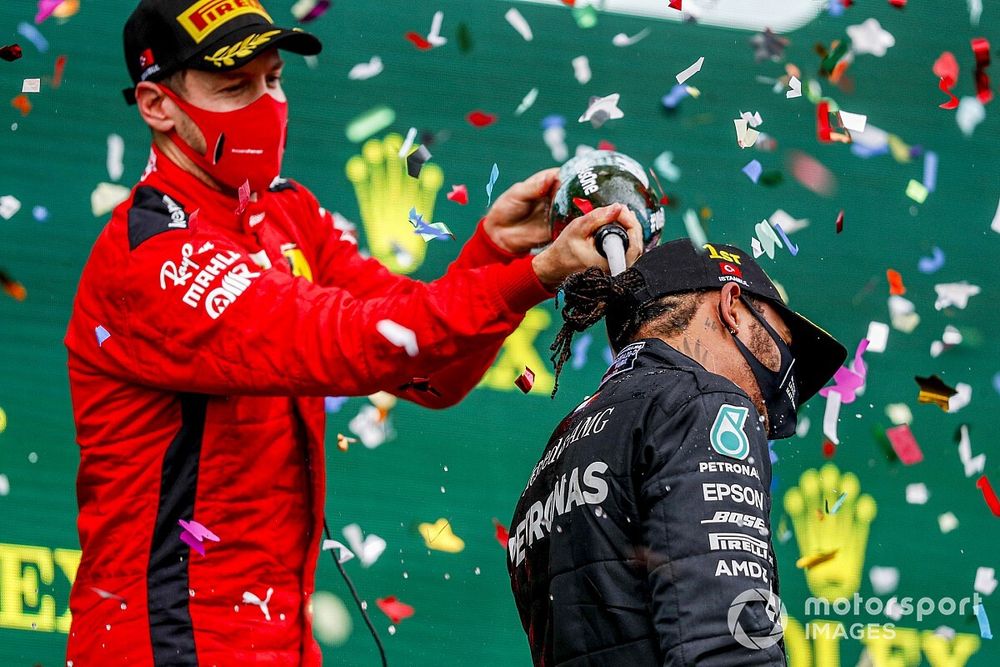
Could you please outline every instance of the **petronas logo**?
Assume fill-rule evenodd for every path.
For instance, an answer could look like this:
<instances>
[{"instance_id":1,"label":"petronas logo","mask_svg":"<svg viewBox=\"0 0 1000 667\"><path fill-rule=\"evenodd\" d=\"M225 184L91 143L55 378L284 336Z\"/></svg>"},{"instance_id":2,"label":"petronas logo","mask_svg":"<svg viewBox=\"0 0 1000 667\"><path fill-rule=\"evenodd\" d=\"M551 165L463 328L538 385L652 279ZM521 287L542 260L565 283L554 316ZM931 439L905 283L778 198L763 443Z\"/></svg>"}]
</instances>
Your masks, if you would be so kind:
<instances>
[{"instance_id":1,"label":"petronas logo","mask_svg":"<svg viewBox=\"0 0 1000 667\"><path fill-rule=\"evenodd\" d=\"M710 433L710 439L713 449L725 456L741 460L745 459L749 453L749 440L743 429L750 410L746 407L723 404L720 408Z\"/></svg>"},{"instance_id":2,"label":"petronas logo","mask_svg":"<svg viewBox=\"0 0 1000 667\"><path fill-rule=\"evenodd\" d=\"M398 156L403 143L403 137L393 132L382 139L374 138L365 142L359 155L351 156L346 165L346 174L355 191L370 254L396 273L409 274L421 266L425 258L426 242L414 230L408 215L411 208L415 208L422 217L429 221L433 218L435 199L444 182L442 168L430 163L424 165L417 179L408 176L405 159Z\"/></svg>"},{"instance_id":3,"label":"petronas logo","mask_svg":"<svg viewBox=\"0 0 1000 667\"><path fill-rule=\"evenodd\" d=\"M832 601L842 598L849 598L859 591L869 533L869 528L877 513L877 504L869 494L861 494L858 477L851 472L843 473L832 463L827 463L820 470L808 469L801 475L798 486L788 490L784 497L784 507L792 522L800 556L800 567L804 567L808 588L814 596ZM831 514L829 507L840 504L836 512Z\"/></svg>"}]
</instances>

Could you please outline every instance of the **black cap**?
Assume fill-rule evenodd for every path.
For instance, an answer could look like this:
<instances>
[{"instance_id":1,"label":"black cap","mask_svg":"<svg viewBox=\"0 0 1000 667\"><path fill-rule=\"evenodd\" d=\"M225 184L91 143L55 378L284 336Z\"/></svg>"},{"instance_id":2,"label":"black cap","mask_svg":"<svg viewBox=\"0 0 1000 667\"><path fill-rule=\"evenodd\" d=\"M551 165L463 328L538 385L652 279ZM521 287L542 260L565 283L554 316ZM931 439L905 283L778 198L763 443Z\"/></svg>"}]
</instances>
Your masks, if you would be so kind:
<instances>
[{"instance_id":1,"label":"black cap","mask_svg":"<svg viewBox=\"0 0 1000 667\"><path fill-rule=\"evenodd\" d=\"M824 386L846 359L847 350L827 332L806 318L788 308L773 282L749 253L730 245L708 243L697 249L688 238L682 238L665 243L643 254L629 270L641 274L640 285L632 291L634 302L625 308L620 306L609 308L607 319L609 332L620 330L630 312L649 301L675 293L721 288L727 282L738 282L743 292L765 300L779 312L792 335L791 351L796 360L795 373L799 387L798 404L803 404Z\"/></svg>"},{"instance_id":2,"label":"black cap","mask_svg":"<svg viewBox=\"0 0 1000 667\"><path fill-rule=\"evenodd\" d=\"M260 0L141 0L126 22L124 30L124 50L126 62L133 84L143 81L159 81L183 69L195 69L213 72L227 71L241 67L266 50L275 47L303 55L316 55L322 50L322 44L316 37L298 29L276 27ZM134 87L123 91L129 104L135 104Z\"/></svg>"}]
</instances>

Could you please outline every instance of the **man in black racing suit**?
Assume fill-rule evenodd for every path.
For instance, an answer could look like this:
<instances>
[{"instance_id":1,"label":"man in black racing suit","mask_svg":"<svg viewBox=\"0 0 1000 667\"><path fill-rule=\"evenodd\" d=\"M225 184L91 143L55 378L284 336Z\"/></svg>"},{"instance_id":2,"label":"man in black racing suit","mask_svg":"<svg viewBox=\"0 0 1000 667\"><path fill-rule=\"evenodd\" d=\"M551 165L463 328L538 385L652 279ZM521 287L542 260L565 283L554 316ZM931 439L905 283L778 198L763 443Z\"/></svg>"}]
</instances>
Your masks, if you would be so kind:
<instances>
[{"instance_id":1,"label":"man in black racing suit","mask_svg":"<svg viewBox=\"0 0 1000 667\"><path fill-rule=\"evenodd\" d=\"M567 350L571 336L604 316L616 357L597 390L559 424L530 476L514 513L508 545L508 567L515 598L535 664L547 667L679 665L785 665L777 596L777 572L770 541L771 477L768 439L789 437L795 430L797 408L821 388L847 356L845 348L824 331L787 307L769 277L745 252L715 243L696 248L683 238L652 249L623 274L612 279L596 269L574 276L564 285L566 326L553 347Z\"/></svg>"}]
</instances>

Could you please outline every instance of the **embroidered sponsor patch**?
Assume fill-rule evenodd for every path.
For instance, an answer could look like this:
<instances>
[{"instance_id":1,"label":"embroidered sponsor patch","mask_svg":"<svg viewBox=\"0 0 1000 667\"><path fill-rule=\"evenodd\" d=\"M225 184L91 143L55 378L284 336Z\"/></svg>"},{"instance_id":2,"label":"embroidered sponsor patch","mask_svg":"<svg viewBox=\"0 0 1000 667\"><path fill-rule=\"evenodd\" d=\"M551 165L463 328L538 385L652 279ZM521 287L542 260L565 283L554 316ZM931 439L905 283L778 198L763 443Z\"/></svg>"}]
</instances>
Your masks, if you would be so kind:
<instances>
[{"instance_id":1,"label":"embroidered sponsor patch","mask_svg":"<svg viewBox=\"0 0 1000 667\"><path fill-rule=\"evenodd\" d=\"M150 186L142 186L136 190L128 216L128 233L130 250L134 250L145 241L154 236L167 231L188 228L189 218L182 205L166 194Z\"/></svg>"},{"instance_id":2,"label":"embroidered sponsor patch","mask_svg":"<svg viewBox=\"0 0 1000 667\"><path fill-rule=\"evenodd\" d=\"M617 374L629 371L633 369L638 355L645 345L645 341L639 341L625 346L619 353L606 372L602 380L601 385Z\"/></svg>"},{"instance_id":3,"label":"embroidered sponsor patch","mask_svg":"<svg viewBox=\"0 0 1000 667\"><path fill-rule=\"evenodd\" d=\"M745 459L749 453L749 440L743 429L750 410L746 407L723 404L720 408L710 432L710 441L713 449L722 455L741 460Z\"/></svg>"},{"instance_id":4,"label":"embroidered sponsor patch","mask_svg":"<svg viewBox=\"0 0 1000 667\"><path fill-rule=\"evenodd\" d=\"M190 6L183 12L176 19L196 43L200 43L214 31L229 21L243 15L250 14L257 14L265 18L270 23L274 23L259 0L200 0Z\"/></svg>"}]
</instances>

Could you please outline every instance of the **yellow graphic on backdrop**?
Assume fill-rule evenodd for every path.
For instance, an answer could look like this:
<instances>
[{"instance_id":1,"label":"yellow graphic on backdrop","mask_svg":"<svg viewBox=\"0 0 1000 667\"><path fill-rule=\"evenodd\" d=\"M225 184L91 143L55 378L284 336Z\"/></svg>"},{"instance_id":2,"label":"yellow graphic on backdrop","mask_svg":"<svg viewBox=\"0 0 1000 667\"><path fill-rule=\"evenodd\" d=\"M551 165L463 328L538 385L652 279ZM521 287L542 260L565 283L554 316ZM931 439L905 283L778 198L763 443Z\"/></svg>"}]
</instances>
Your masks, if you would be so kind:
<instances>
[{"instance_id":1,"label":"yellow graphic on backdrop","mask_svg":"<svg viewBox=\"0 0 1000 667\"><path fill-rule=\"evenodd\" d=\"M428 221L432 220L436 195L444 183L443 171L435 164L424 164L418 179L407 174L406 160L398 155L404 138L395 132L382 139L370 139L362 146L361 153L350 158L346 165L346 174L354 187L370 253L395 273L410 274L422 265L426 251L426 242L415 232L408 215L412 206Z\"/></svg>"},{"instance_id":2,"label":"yellow graphic on backdrop","mask_svg":"<svg viewBox=\"0 0 1000 667\"><path fill-rule=\"evenodd\" d=\"M61 600L58 606L64 610L57 616L57 603L55 597L40 591L55 584L58 572L72 585L81 559L80 550L56 549L40 546L0 544L0 628L16 629L34 631L69 633L71 618L67 603Z\"/></svg>"},{"instance_id":3,"label":"yellow graphic on backdrop","mask_svg":"<svg viewBox=\"0 0 1000 667\"><path fill-rule=\"evenodd\" d=\"M870 526L877 513L876 503L869 494L861 494L858 478L852 473L841 473L833 463L827 463L821 470L809 469L801 475L798 486L787 490L784 499L784 508L792 520L800 557L808 559L821 554L836 552L834 556L805 570L807 585L814 596L832 601L838 598L849 598L859 590ZM828 506L833 506L845 492L846 497L835 515L827 513Z\"/></svg>"},{"instance_id":4,"label":"yellow graphic on backdrop","mask_svg":"<svg viewBox=\"0 0 1000 667\"><path fill-rule=\"evenodd\" d=\"M529 310L519 328L506 339L495 363L486 373L479 386L501 391L517 391L514 381L524 370L526 365L536 374L532 393L538 395L546 395L551 392L554 386L554 376L548 369L548 364L542 360L535 346L535 341L539 334L546 330L552 320L550 314L542 308L534 308Z\"/></svg>"}]
</instances>

